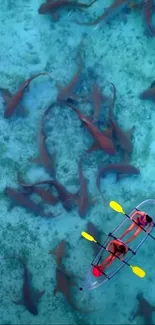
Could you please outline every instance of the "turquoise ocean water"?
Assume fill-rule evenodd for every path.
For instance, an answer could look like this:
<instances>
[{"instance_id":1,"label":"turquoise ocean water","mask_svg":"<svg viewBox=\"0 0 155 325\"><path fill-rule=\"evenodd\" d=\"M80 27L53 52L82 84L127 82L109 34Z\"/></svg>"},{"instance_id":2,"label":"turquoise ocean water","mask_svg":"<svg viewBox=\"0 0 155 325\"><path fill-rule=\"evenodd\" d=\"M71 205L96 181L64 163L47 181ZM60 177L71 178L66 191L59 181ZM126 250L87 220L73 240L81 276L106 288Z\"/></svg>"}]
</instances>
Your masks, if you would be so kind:
<instances>
[{"instance_id":1,"label":"turquoise ocean water","mask_svg":"<svg viewBox=\"0 0 155 325\"><path fill-rule=\"evenodd\" d=\"M92 114L92 102L80 100L89 94L94 84L98 85L103 93L112 98L113 94L111 83L115 85L117 93L114 110L114 115L120 127L126 132L133 127L132 139L133 149L128 162L140 170L140 174L132 177L125 177L117 182L114 175L108 174L101 182L101 190L107 203L114 200L120 203L128 214L142 201L150 198L155 199L155 120L154 101L140 100L139 95L155 81L155 37L149 36L142 8L125 8L111 17L108 23L102 22L96 26L77 25L74 20L90 21L99 16L112 4L112 0L98 0L89 9L66 8L59 11L60 19L56 21L49 15L42 15L37 13L42 1L0 0L0 225L1 258L0 263L0 324L46 324L146 324L143 315L131 320L138 307L137 293L142 292L143 296L151 305L155 306L155 279L154 275L155 255L155 241L149 237L132 260L132 264L141 266L146 271L146 277L142 279L133 275L129 267L124 267L116 276L98 289L83 293L78 288L84 283L81 279L85 278L93 258L93 252L91 243L81 238L81 231L87 231L87 224L90 220L101 232L101 243L105 240L106 236L123 220L123 216L113 211L102 199L96 187L96 176L99 165L118 163L122 162L121 151L117 145L116 155L111 156L100 150L84 155L82 169L88 185L88 189L93 201L84 218L79 217L77 205L68 213L60 203L54 207L44 203L45 211L62 214L53 219L35 215L17 204L10 209L11 200L5 192L6 186L19 190L18 177L19 173L26 184L51 178L42 166L33 163L29 160L38 156L40 142L40 123L46 109L55 102L58 90L57 85L65 86L77 71L79 66L79 52L82 59L82 67L76 89L76 105L87 116ZM45 120L46 145L50 154L56 154L56 177L72 193L79 191L78 163L81 156L92 144L92 137L81 123L76 113L66 106L57 104L49 113ZM71 288L71 299L79 307L78 311L71 307L61 293L53 294L56 283L56 261L54 255L49 255L49 251L54 249L63 239L67 242L63 263L66 270L76 276L74 279L77 285ZM32 283L33 287L45 292L38 304L38 315L33 315L23 306L12 303L22 297L23 268L16 257L22 258L32 275ZM26 79L33 75L45 71L50 75L43 75L33 80L25 91L20 102L20 112L13 114L11 118L5 118L4 114L6 102L6 88L14 95ZM100 121L102 130L107 128L108 107L104 104L101 108ZM36 203L42 202L35 193L33 198ZM152 314L152 324L155 324L155 314ZM144 317L149 310L146 306Z\"/></svg>"}]
</instances>

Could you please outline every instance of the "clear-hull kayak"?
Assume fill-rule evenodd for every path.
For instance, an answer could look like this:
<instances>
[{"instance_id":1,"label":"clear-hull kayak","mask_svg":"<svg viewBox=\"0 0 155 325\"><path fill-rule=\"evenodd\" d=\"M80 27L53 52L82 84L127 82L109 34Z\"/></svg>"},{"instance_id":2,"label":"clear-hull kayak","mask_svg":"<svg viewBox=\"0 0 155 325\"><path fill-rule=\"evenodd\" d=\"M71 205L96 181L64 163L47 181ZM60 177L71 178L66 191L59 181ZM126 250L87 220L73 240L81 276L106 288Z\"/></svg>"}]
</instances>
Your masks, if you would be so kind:
<instances>
[{"instance_id":1,"label":"clear-hull kayak","mask_svg":"<svg viewBox=\"0 0 155 325\"><path fill-rule=\"evenodd\" d=\"M106 269L103 275L99 277L95 277L92 273L92 272L94 265L102 263L109 254L104 247L103 249L102 247L101 249L97 255L92 262L88 273L85 281L83 287L84 290L91 290L96 288L104 284L109 280L114 277L116 273L120 271L125 265L125 263L124 262L117 259L113 262L111 266ZM124 261L127 262L136 254L138 250L145 241L147 239L148 235L145 231L141 231L141 232L137 237L135 240L128 244L129 251L128 252ZM125 217L123 221L108 235L106 240L104 241L103 246L106 247L110 241L116 238L114 237L119 238L124 231L130 226L133 221L127 217ZM155 200L151 199L148 199L139 204L129 215L130 218L136 210L140 210L143 211L149 215L154 221L155 219Z\"/></svg>"}]
</instances>

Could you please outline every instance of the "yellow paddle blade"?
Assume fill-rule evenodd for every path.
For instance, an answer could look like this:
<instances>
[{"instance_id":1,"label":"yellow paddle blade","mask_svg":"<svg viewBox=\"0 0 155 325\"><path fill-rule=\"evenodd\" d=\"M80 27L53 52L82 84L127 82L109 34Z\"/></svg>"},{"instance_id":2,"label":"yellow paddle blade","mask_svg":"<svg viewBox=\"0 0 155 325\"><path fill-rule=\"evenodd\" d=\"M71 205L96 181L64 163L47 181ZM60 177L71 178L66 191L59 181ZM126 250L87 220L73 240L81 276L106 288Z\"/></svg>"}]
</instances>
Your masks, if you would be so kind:
<instances>
[{"instance_id":1,"label":"yellow paddle blade","mask_svg":"<svg viewBox=\"0 0 155 325\"><path fill-rule=\"evenodd\" d=\"M91 241L97 243L97 242L94 238L94 237L89 234L85 232L82 232L81 234L83 237L89 241Z\"/></svg>"},{"instance_id":2,"label":"yellow paddle blade","mask_svg":"<svg viewBox=\"0 0 155 325\"><path fill-rule=\"evenodd\" d=\"M143 278L144 278L146 274L144 270L136 266L132 266L130 265L131 268L134 274L136 274L138 277Z\"/></svg>"},{"instance_id":3,"label":"yellow paddle blade","mask_svg":"<svg viewBox=\"0 0 155 325\"><path fill-rule=\"evenodd\" d=\"M121 205L120 205L115 201L110 201L109 206L114 210L117 212L119 212L123 214L125 214L125 213Z\"/></svg>"}]
</instances>

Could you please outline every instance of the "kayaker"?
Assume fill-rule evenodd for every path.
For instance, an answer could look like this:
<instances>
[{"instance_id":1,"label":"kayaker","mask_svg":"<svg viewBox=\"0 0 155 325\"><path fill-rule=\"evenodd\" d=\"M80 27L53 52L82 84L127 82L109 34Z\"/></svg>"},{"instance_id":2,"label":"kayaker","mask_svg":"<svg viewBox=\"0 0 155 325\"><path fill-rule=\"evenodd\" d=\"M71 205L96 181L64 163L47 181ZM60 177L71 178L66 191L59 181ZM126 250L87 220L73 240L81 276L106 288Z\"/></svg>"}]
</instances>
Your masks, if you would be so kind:
<instances>
[{"instance_id":1,"label":"kayaker","mask_svg":"<svg viewBox=\"0 0 155 325\"><path fill-rule=\"evenodd\" d=\"M120 240L125 237L128 233L135 229L135 231L133 235L124 243L128 244L129 243L136 238L139 234L144 229L148 226L146 233L149 233L151 229L153 226L153 221L151 217L144 212L142 211L138 211L136 210L131 217L131 220L133 220L136 222L132 222L131 226L127 229L124 232L119 238Z\"/></svg>"},{"instance_id":2,"label":"kayaker","mask_svg":"<svg viewBox=\"0 0 155 325\"><path fill-rule=\"evenodd\" d=\"M126 255L128 251L128 247L118 239L110 241L106 248L106 250L110 252L109 256L99 265L94 265L93 268L92 272L95 277L99 277L103 275L102 271L103 273L107 267L108 268L114 261L118 256L121 259L119 260L123 260L124 256Z\"/></svg>"}]
</instances>

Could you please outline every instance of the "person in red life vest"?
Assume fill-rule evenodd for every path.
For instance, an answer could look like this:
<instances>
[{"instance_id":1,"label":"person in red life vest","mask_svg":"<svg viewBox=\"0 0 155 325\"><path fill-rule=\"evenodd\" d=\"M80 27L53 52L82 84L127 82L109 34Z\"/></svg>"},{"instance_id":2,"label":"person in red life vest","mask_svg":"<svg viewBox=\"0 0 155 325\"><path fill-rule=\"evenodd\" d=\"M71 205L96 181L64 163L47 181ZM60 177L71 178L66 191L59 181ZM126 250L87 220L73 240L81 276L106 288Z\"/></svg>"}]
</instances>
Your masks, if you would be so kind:
<instances>
[{"instance_id":1,"label":"person in red life vest","mask_svg":"<svg viewBox=\"0 0 155 325\"><path fill-rule=\"evenodd\" d=\"M104 271L119 257L120 260L123 260L128 251L128 247L122 242L118 239L110 241L106 248L106 250L110 252L109 256L99 265L94 265L92 270L92 274L96 277L98 277L102 276Z\"/></svg>"}]
</instances>

